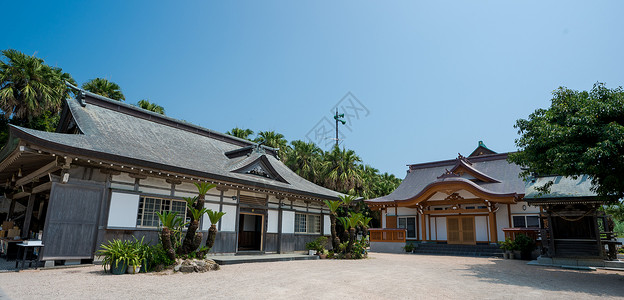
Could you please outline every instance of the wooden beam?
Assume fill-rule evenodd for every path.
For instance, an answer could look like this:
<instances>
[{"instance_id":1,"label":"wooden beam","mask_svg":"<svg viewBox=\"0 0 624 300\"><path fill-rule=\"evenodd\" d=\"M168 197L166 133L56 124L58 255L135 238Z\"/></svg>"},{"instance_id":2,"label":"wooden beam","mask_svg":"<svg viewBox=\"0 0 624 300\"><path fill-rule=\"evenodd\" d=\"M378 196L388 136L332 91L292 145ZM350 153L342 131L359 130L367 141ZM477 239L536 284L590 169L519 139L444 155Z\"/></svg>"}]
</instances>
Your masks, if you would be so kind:
<instances>
[{"instance_id":1,"label":"wooden beam","mask_svg":"<svg viewBox=\"0 0 624 300\"><path fill-rule=\"evenodd\" d=\"M23 228L21 236L23 238L28 238L29 236L30 225L32 218L34 204L35 198L35 194L30 194L26 210L24 221Z\"/></svg>"},{"instance_id":2,"label":"wooden beam","mask_svg":"<svg viewBox=\"0 0 624 300\"><path fill-rule=\"evenodd\" d=\"M52 185L52 182L47 182L42 184L38 186L37 186L32 189L32 193L35 194L45 191L50 190Z\"/></svg>"},{"instance_id":3,"label":"wooden beam","mask_svg":"<svg viewBox=\"0 0 624 300\"><path fill-rule=\"evenodd\" d=\"M446 214L459 213L457 214L464 213L489 213L488 209L449 209L445 210L428 210L423 212L423 214L427 215L442 214Z\"/></svg>"},{"instance_id":4,"label":"wooden beam","mask_svg":"<svg viewBox=\"0 0 624 300\"><path fill-rule=\"evenodd\" d=\"M435 206L442 205L465 204L469 204L482 205L486 202L484 200L479 198L480 199L472 199L454 200L450 200L430 201L426 201L422 203L423 207Z\"/></svg>"},{"instance_id":5,"label":"wooden beam","mask_svg":"<svg viewBox=\"0 0 624 300\"><path fill-rule=\"evenodd\" d=\"M55 172L57 170L61 168L61 167L57 165L57 161L55 160L51 162L31 173L23 177L16 181L16 186L22 186L31 182L41 177L45 176L49 173Z\"/></svg>"},{"instance_id":6,"label":"wooden beam","mask_svg":"<svg viewBox=\"0 0 624 300\"><path fill-rule=\"evenodd\" d=\"M32 193L26 192L21 192L14 194L13 199L18 199L26 197L30 195Z\"/></svg>"},{"instance_id":7,"label":"wooden beam","mask_svg":"<svg viewBox=\"0 0 624 300\"><path fill-rule=\"evenodd\" d=\"M422 227L421 232L421 241L426 241L426 225L425 214L422 214L420 215L421 219L421 223ZM426 213L425 211L424 213Z\"/></svg>"},{"instance_id":8,"label":"wooden beam","mask_svg":"<svg viewBox=\"0 0 624 300\"><path fill-rule=\"evenodd\" d=\"M498 241L497 235L497 231L496 216L494 212L489 212L488 217L489 217L490 237L490 242L493 243L497 243Z\"/></svg>"}]
</instances>

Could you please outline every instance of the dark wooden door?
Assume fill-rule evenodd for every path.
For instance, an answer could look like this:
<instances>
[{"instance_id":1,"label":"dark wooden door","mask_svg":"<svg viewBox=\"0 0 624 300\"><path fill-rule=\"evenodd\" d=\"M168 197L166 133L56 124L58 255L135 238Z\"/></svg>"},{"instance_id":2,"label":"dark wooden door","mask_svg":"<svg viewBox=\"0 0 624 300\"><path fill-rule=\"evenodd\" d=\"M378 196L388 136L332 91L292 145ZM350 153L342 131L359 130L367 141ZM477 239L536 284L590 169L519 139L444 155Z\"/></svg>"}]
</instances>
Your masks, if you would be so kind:
<instances>
[{"instance_id":1,"label":"dark wooden door","mask_svg":"<svg viewBox=\"0 0 624 300\"><path fill-rule=\"evenodd\" d=\"M98 218L105 186L95 185L66 184L54 183L50 192L50 197L43 237L44 246L42 260L93 259L97 234Z\"/></svg>"}]
</instances>

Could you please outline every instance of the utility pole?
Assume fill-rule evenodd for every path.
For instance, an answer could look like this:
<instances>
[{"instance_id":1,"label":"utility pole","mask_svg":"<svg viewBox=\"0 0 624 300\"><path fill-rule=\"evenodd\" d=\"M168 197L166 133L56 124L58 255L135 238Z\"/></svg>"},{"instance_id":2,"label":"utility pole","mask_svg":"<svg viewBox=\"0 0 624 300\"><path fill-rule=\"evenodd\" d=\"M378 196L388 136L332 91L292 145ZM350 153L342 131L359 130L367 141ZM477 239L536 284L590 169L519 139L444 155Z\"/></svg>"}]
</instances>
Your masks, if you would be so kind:
<instances>
[{"instance_id":1,"label":"utility pole","mask_svg":"<svg viewBox=\"0 0 624 300\"><path fill-rule=\"evenodd\" d=\"M340 121L344 126L346 124L346 120L345 122L342 118L344 118L344 114L338 114L338 108L336 108L336 112L334 116L334 118L336 122L336 139L335 137L336 143L336 147L340 146L339 145L339 136L338 127Z\"/></svg>"}]
</instances>

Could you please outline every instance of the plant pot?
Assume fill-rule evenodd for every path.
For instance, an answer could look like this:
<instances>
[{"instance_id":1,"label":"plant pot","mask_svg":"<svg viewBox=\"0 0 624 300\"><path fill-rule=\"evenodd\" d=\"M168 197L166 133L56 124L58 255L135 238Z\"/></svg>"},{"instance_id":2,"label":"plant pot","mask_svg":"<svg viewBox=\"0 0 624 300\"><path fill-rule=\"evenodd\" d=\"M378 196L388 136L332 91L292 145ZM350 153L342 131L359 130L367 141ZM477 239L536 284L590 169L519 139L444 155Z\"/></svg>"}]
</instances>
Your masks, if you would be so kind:
<instances>
[{"instance_id":1,"label":"plant pot","mask_svg":"<svg viewBox=\"0 0 624 300\"><path fill-rule=\"evenodd\" d=\"M509 259L509 255L508 252L504 251L506 252L503 252L503 258L505 259Z\"/></svg>"},{"instance_id":2,"label":"plant pot","mask_svg":"<svg viewBox=\"0 0 624 300\"><path fill-rule=\"evenodd\" d=\"M326 259L327 258L327 254L320 254L319 257L321 259Z\"/></svg>"},{"instance_id":3,"label":"plant pot","mask_svg":"<svg viewBox=\"0 0 624 300\"><path fill-rule=\"evenodd\" d=\"M129 265L127 269L127 273L130 274L136 274L140 272L141 266L139 265L137 266L133 265Z\"/></svg>"},{"instance_id":4,"label":"plant pot","mask_svg":"<svg viewBox=\"0 0 624 300\"><path fill-rule=\"evenodd\" d=\"M115 275L118 275L125 274L127 270L127 265L125 261L123 262L115 263L114 261L111 265L111 273Z\"/></svg>"},{"instance_id":5,"label":"plant pot","mask_svg":"<svg viewBox=\"0 0 624 300\"><path fill-rule=\"evenodd\" d=\"M309 251L308 254L309 255L316 255L316 251L314 250L307 250Z\"/></svg>"}]
</instances>

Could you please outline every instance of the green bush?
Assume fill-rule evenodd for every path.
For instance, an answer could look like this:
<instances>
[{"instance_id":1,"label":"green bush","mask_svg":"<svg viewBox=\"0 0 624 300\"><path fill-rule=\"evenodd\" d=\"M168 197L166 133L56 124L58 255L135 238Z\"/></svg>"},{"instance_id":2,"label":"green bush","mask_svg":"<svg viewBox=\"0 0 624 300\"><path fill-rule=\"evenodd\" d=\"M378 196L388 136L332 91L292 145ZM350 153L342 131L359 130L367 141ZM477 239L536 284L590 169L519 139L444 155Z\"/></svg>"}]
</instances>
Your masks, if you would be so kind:
<instances>
[{"instance_id":1,"label":"green bush","mask_svg":"<svg viewBox=\"0 0 624 300\"><path fill-rule=\"evenodd\" d=\"M518 250L518 246L514 241L509 238L506 238L505 241L501 242L500 243L500 248L504 251L509 251Z\"/></svg>"},{"instance_id":2,"label":"green bush","mask_svg":"<svg viewBox=\"0 0 624 300\"><path fill-rule=\"evenodd\" d=\"M97 255L99 255L103 257L102 261L105 271L107 271L107 266L113 267L113 263L115 267L120 264L131 264L138 260L138 255L135 247L132 242L124 240L112 239L101 245L101 249L97 251Z\"/></svg>"},{"instance_id":3,"label":"green bush","mask_svg":"<svg viewBox=\"0 0 624 300\"><path fill-rule=\"evenodd\" d=\"M408 242L403 248L405 251L406 252L412 252L415 248L414 244Z\"/></svg>"},{"instance_id":4,"label":"green bush","mask_svg":"<svg viewBox=\"0 0 624 300\"><path fill-rule=\"evenodd\" d=\"M169 258L161 243L159 243L155 246L151 246L152 254L152 263L151 265L155 268L162 268L170 266L174 264L175 262Z\"/></svg>"},{"instance_id":5,"label":"green bush","mask_svg":"<svg viewBox=\"0 0 624 300\"><path fill-rule=\"evenodd\" d=\"M517 248L517 250L519 250L522 252L529 252L533 251L536 247L535 241L529 237L523 234L518 234L515 238L514 242Z\"/></svg>"},{"instance_id":6,"label":"green bush","mask_svg":"<svg viewBox=\"0 0 624 300\"><path fill-rule=\"evenodd\" d=\"M324 253L325 249L325 246L328 240L328 238L324 236L321 236L316 239L306 244L306 249L309 250L314 250L318 253L320 254Z\"/></svg>"}]
</instances>

